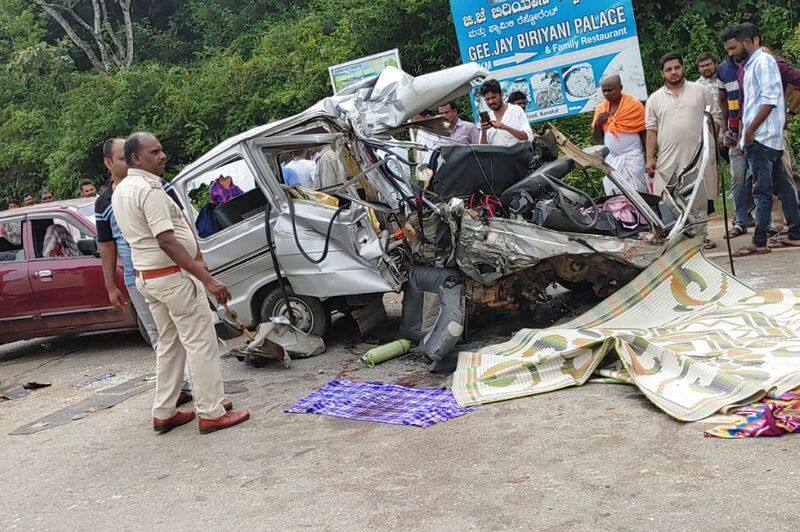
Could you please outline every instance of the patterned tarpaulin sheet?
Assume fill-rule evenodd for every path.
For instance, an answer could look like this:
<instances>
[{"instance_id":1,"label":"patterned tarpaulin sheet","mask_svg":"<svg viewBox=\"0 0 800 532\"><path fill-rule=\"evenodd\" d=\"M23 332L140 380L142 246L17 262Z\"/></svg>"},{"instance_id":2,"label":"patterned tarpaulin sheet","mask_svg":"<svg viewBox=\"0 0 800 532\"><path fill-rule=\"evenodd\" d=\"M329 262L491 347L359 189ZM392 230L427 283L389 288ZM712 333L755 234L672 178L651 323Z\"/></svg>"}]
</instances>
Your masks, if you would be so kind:
<instances>
[{"instance_id":1,"label":"patterned tarpaulin sheet","mask_svg":"<svg viewBox=\"0 0 800 532\"><path fill-rule=\"evenodd\" d=\"M705 259L696 240L682 243L666 253L628 285L584 315L561 326L545 330L522 330L506 343L485 348L476 353L461 353L453 382L453 393L460 404L465 406L526 396L584 384L597 371L601 376L636 385L655 405L677 419L693 421L767 397L776 398L800 385L800 291L778 290L755 292Z\"/></svg>"},{"instance_id":2,"label":"patterned tarpaulin sheet","mask_svg":"<svg viewBox=\"0 0 800 532\"><path fill-rule=\"evenodd\" d=\"M455 400L451 391L443 389L417 389L377 382L359 382L334 380L321 389L296 402L286 413L306 413L385 423L420 427L424 428L471 412L475 407L461 407Z\"/></svg>"},{"instance_id":3,"label":"patterned tarpaulin sheet","mask_svg":"<svg viewBox=\"0 0 800 532\"><path fill-rule=\"evenodd\" d=\"M735 421L723 424L706 431L705 436L710 437L733 439L756 437L770 437L781 436L787 433L800 432L800 399L795 391L791 391L776 399L770 399L737 409L734 414L739 417Z\"/></svg>"}]
</instances>

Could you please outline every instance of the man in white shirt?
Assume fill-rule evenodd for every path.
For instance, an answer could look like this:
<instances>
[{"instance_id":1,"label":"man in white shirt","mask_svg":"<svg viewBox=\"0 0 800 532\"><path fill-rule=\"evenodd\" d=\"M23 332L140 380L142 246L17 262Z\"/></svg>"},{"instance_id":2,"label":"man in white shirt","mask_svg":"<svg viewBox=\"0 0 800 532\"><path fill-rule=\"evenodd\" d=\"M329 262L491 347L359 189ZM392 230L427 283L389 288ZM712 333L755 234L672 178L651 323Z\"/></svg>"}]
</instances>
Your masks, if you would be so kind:
<instances>
[{"instance_id":1,"label":"man in white shirt","mask_svg":"<svg viewBox=\"0 0 800 532\"><path fill-rule=\"evenodd\" d=\"M736 38L742 46L742 50L736 50L732 43L725 45L737 63L744 66L743 88L744 102L742 110L742 134L738 146L746 155L749 170L752 176L756 223L752 243L734 252L735 256L770 253L770 247L800 247L800 212L795 191L791 186L782 159L784 148L783 129L786 122L785 97L781 73L776 59L761 47L759 40L760 30L754 26L741 25L736 32ZM774 195L780 199L788 228L788 238L768 243L768 232Z\"/></svg>"},{"instance_id":2,"label":"man in white shirt","mask_svg":"<svg viewBox=\"0 0 800 532\"><path fill-rule=\"evenodd\" d=\"M502 146L511 146L520 142L531 142L534 136L527 117L522 108L516 105L509 105L503 101L502 89L499 82L495 79L489 79L480 87L480 92L489 109L488 113L489 121L483 121L481 125L481 144L488 144Z\"/></svg>"},{"instance_id":3,"label":"man in white shirt","mask_svg":"<svg viewBox=\"0 0 800 532\"><path fill-rule=\"evenodd\" d=\"M441 138L423 129L413 129L409 131L411 141L415 143L420 144L426 149L414 149L414 155L418 170L429 164L433 155L433 151L439 147ZM419 121L426 120L435 116L432 112L425 110L414 117L414 121Z\"/></svg>"},{"instance_id":4,"label":"man in white shirt","mask_svg":"<svg viewBox=\"0 0 800 532\"><path fill-rule=\"evenodd\" d=\"M299 178L301 186L314 189L320 189L320 183L317 178L317 164L308 158L308 154L306 150L301 150L294 153L293 159L286 166L293 170Z\"/></svg>"}]
</instances>

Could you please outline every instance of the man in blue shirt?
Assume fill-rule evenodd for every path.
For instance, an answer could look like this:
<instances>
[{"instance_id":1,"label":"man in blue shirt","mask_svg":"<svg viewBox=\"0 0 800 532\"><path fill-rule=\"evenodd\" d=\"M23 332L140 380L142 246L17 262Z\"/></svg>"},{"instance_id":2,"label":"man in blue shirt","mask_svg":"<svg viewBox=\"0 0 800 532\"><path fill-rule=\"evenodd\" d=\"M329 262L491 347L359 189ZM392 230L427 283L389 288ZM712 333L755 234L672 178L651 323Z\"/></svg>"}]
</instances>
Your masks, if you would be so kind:
<instances>
[{"instance_id":1,"label":"man in blue shirt","mask_svg":"<svg viewBox=\"0 0 800 532\"><path fill-rule=\"evenodd\" d=\"M770 253L767 241L773 193L780 199L788 227L788 236L783 245L800 247L800 211L795 193L788 180L785 167L782 162L784 146L783 129L786 120L784 91L779 67L775 59L755 43L759 33L756 27L740 26L736 33L736 39L742 44L743 50L733 59L744 66L742 124L742 132L739 148L746 153L748 166L753 178L753 194L756 206L756 224L752 244L737 251L736 256Z\"/></svg>"},{"instance_id":2,"label":"man in blue shirt","mask_svg":"<svg viewBox=\"0 0 800 532\"><path fill-rule=\"evenodd\" d=\"M297 173L292 168L288 167L286 163L281 163L281 170L283 175L284 183L289 186L303 185Z\"/></svg>"}]
</instances>

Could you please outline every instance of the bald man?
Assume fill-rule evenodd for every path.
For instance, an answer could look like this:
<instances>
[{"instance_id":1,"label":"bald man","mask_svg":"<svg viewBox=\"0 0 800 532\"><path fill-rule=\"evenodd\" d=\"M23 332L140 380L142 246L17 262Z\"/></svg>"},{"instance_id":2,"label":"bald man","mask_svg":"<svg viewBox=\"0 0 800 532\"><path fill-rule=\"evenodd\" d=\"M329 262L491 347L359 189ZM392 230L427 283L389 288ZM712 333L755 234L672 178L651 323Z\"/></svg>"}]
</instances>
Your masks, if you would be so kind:
<instances>
[{"instance_id":1,"label":"bald man","mask_svg":"<svg viewBox=\"0 0 800 532\"><path fill-rule=\"evenodd\" d=\"M226 286L211 276L205 264L194 234L179 208L163 189L161 178L164 172L167 157L159 141L151 133L135 133L124 142L123 151L128 170L127 175L116 187L112 196L112 206L118 225L131 248L137 288L147 301L158 329L159 339L157 348L156 389L153 411L153 427L156 432L165 433L194 419L196 413L177 411L184 364L188 361L192 382L200 432L207 433L233 426L249 418L249 412L228 411L233 405L224 399L218 347L207 291L222 305L230 299L230 292Z\"/></svg>"},{"instance_id":2,"label":"bald man","mask_svg":"<svg viewBox=\"0 0 800 532\"><path fill-rule=\"evenodd\" d=\"M596 109L593 125L595 139L610 149L606 162L615 169L619 177L625 180L639 192L652 193L652 187L650 179L646 172L644 150L646 137L645 118L645 108L636 98L623 92L622 79L617 75L612 75L605 78L600 85L605 99ZM607 196L622 194L608 177L603 177L604 192Z\"/></svg>"}]
</instances>

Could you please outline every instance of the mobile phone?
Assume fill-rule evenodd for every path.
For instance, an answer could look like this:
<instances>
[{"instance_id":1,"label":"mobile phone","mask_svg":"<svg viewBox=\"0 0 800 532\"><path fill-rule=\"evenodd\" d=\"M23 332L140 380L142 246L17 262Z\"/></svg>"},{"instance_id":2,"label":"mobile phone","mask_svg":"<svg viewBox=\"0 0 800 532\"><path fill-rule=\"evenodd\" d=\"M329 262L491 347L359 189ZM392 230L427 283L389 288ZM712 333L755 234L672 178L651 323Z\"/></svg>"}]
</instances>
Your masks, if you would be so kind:
<instances>
[{"instance_id":1,"label":"mobile phone","mask_svg":"<svg viewBox=\"0 0 800 532\"><path fill-rule=\"evenodd\" d=\"M479 112L480 119L482 123L490 123L490 117L488 112L486 111L483 111Z\"/></svg>"}]
</instances>

